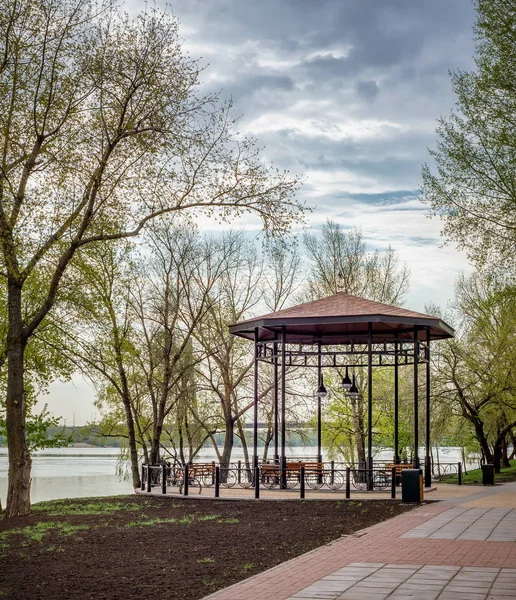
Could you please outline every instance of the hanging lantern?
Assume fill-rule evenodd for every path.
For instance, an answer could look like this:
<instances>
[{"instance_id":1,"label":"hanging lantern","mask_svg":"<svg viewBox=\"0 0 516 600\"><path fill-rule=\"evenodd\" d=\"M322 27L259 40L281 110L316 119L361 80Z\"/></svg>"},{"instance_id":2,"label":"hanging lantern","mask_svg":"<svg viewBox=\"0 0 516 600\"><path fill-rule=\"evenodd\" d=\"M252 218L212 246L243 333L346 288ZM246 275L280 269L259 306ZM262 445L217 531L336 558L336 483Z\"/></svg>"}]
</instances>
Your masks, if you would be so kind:
<instances>
[{"instance_id":1,"label":"hanging lantern","mask_svg":"<svg viewBox=\"0 0 516 600\"><path fill-rule=\"evenodd\" d=\"M317 392L317 396L320 398L322 398L326 397L328 392L324 385L322 373L321 376L320 385Z\"/></svg>"},{"instance_id":2,"label":"hanging lantern","mask_svg":"<svg viewBox=\"0 0 516 600\"><path fill-rule=\"evenodd\" d=\"M359 391L356 385L355 376L354 374L353 376L353 381L351 386L348 392L348 396L351 398L358 398L359 394Z\"/></svg>"},{"instance_id":3,"label":"hanging lantern","mask_svg":"<svg viewBox=\"0 0 516 600\"><path fill-rule=\"evenodd\" d=\"M349 391L352 386L352 383L348 373L348 366L346 366L346 373L344 378L343 378L341 383L342 387L345 391Z\"/></svg>"}]
</instances>

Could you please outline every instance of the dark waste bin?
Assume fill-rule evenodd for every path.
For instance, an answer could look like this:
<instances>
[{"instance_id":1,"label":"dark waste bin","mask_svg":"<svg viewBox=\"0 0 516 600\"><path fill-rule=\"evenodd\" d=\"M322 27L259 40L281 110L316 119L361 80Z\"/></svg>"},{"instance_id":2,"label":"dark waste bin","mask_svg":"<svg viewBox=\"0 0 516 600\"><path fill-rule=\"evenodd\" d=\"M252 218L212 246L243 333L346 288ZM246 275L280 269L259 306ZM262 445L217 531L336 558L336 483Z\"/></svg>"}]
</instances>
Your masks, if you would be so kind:
<instances>
[{"instance_id":1,"label":"dark waste bin","mask_svg":"<svg viewBox=\"0 0 516 600\"><path fill-rule=\"evenodd\" d=\"M483 485L495 485L495 472L493 464L485 464L481 466L482 470L482 481Z\"/></svg>"},{"instance_id":2,"label":"dark waste bin","mask_svg":"<svg viewBox=\"0 0 516 600\"><path fill-rule=\"evenodd\" d=\"M423 500L423 477L421 469L406 469L402 471L402 503L421 503Z\"/></svg>"}]
</instances>

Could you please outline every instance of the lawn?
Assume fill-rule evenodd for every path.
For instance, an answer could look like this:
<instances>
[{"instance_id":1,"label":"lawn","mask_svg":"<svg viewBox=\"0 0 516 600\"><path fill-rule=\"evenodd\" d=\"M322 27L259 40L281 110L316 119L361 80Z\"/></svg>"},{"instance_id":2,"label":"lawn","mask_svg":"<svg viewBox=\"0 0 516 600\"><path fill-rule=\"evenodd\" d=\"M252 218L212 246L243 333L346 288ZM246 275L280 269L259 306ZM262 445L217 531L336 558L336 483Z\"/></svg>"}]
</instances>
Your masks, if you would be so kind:
<instances>
[{"instance_id":1,"label":"lawn","mask_svg":"<svg viewBox=\"0 0 516 600\"><path fill-rule=\"evenodd\" d=\"M197 600L211 593L333 540L411 509L392 500L344 501L236 501L150 498L143 496L64 500L36 504L30 517L0 520L0 597L16 600L54 600L62 598L108 600L127 598L166 598L170 600Z\"/></svg>"},{"instance_id":2,"label":"lawn","mask_svg":"<svg viewBox=\"0 0 516 600\"><path fill-rule=\"evenodd\" d=\"M481 469L475 469L462 474L462 484L467 485L482 485L482 473ZM495 483L503 483L516 481L516 461L510 468L502 469L500 474L495 474ZM448 483L457 484L458 482L457 475L453 475L441 481L441 483Z\"/></svg>"}]
</instances>

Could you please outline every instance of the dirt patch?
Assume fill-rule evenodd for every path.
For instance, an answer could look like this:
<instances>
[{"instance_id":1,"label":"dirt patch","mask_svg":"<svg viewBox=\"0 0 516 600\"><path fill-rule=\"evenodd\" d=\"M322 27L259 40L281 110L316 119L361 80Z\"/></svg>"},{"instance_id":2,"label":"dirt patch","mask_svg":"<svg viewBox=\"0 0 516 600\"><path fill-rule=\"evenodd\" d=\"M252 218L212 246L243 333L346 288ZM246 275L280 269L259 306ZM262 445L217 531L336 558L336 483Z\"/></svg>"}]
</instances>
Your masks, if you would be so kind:
<instances>
[{"instance_id":1,"label":"dirt patch","mask_svg":"<svg viewBox=\"0 0 516 600\"><path fill-rule=\"evenodd\" d=\"M163 499L140 496L48 502L30 517L0 520L0 597L24 600L91 600L126 600L130 598L166 598L170 600L197 600L209 594L347 534L372 525L410 509L396 501L312 501L300 502L196 501L192 499Z\"/></svg>"}]
</instances>

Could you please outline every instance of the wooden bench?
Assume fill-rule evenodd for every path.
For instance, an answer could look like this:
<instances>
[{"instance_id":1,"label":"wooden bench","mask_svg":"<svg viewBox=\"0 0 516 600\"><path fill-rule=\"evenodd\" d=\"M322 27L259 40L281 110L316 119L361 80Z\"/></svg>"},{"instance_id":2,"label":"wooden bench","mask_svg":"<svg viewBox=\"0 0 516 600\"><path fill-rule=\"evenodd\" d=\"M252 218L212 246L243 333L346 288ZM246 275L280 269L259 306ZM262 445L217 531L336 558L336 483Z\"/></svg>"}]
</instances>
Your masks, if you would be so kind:
<instances>
[{"instance_id":1,"label":"wooden bench","mask_svg":"<svg viewBox=\"0 0 516 600\"><path fill-rule=\"evenodd\" d=\"M322 462L314 461L316 462L287 462L287 472L291 471L294 473L299 473L302 467L304 467L305 473L322 473L324 466Z\"/></svg>"},{"instance_id":2,"label":"wooden bench","mask_svg":"<svg viewBox=\"0 0 516 600\"><path fill-rule=\"evenodd\" d=\"M396 469L396 475L400 477L403 470L409 469L413 469L414 468L412 464L408 463L400 463L396 464L392 463L394 464L386 464L384 468L390 471L394 468Z\"/></svg>"},{"instance_id":3,"label":"wooden bench","mask_svg":"<svg viewBox=\"0 0 516 600\"><path fill-rule=\"evenodd\" d=\"M305 473L322 472L324 468L323 462L286 462L286 473L299 474L302 466L305 468ZM261 464L261 474L267 476L272 476L280 473L281 467L279 464L266 464Z\"/></svg>"}]
</instances>

